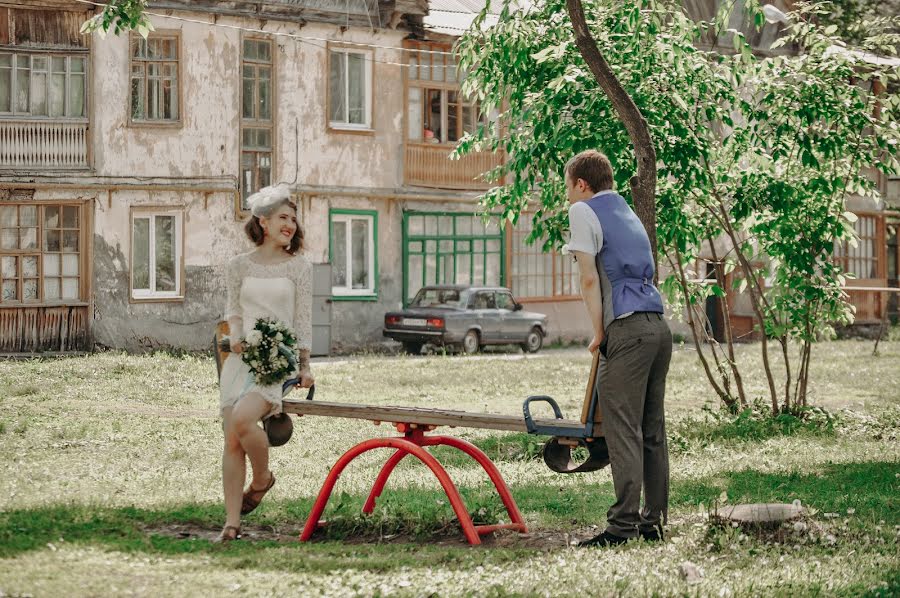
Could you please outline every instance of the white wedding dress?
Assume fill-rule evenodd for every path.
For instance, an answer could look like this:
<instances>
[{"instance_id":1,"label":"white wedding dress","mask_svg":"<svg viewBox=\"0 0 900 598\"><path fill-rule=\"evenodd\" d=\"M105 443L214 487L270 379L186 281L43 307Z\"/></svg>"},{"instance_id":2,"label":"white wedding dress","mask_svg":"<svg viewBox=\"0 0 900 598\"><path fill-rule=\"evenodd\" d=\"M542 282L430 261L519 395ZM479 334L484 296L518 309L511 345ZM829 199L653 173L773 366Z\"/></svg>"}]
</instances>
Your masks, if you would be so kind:
<instances>
[{"instance_id":1,"label":"white wedding dress","mask_svg":"<svg viewBox=\"0 0 900 598\"><path fill-rule=\"evenodd\" d=\"M305 257L298 255L277 264L265 265L258 263L248 253L239 255L230 261L226 268L226 307L224 318L241 317L243 330L230 333L245 336L250 332L259 318L271 318L281 322L294 331L300 349L310 350L312 330L312 266ZM220 378L220 410L234 406L241 397L250 392L258 393L273 407L265 417L282 413L282 385L258 385L248 367L237 354L229 354L222 367Z\"/></svg>"}]
</instances>

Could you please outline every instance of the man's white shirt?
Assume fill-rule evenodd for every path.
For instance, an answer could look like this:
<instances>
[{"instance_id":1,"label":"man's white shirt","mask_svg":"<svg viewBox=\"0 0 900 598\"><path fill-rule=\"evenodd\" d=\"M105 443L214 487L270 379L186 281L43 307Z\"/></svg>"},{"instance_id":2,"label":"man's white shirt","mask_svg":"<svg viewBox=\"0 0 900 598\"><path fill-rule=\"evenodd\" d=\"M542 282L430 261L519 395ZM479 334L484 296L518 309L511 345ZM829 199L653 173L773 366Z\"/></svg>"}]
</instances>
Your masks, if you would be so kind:
<instances>
[{"instance_id":1,"label":"man's white shirt","mask_svg":"<svg viewBox=\"0 0 900 598\"><path fill-rule=\"evenodd\" d=\"M599 254L603 244L603 232L601 224L594 210L584 201L578 201L570 206L568 213L570 236L570 240L567 246L570 253L576 251L585 253L592 256ZM607 194L615 194L614 190L607 190L594 195L592 199ZM635 312L628 312L620 315L615 319L621 319L631 315Z\"/></svg>"}]
</instances>

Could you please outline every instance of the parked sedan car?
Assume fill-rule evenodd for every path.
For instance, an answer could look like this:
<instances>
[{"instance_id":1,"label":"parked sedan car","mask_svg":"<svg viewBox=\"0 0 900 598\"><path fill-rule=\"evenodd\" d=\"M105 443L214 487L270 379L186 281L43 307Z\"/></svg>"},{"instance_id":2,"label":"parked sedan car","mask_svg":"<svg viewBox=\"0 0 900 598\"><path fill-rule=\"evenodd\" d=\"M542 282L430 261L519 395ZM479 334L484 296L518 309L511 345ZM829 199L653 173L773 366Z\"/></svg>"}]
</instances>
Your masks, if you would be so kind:
<instances>
[{"instance_id":1,"label":"parked sedan car","mask_svg":"<svg viewBox=\"0 0 900 598\"><path fill-rule=\"evenodd\" d=\"M437 285L422 287L406 310L385 313L383 335L402 343L404 350L417 355L425 343L441 346L461 346L466 353L474 353L484 346L494 344L519 344L527 353L539 351L548 332L547 315L524 311L521 304L515 301L510 290L502 287L479 287L459 285Z\"/></svg>"}]
</instances>

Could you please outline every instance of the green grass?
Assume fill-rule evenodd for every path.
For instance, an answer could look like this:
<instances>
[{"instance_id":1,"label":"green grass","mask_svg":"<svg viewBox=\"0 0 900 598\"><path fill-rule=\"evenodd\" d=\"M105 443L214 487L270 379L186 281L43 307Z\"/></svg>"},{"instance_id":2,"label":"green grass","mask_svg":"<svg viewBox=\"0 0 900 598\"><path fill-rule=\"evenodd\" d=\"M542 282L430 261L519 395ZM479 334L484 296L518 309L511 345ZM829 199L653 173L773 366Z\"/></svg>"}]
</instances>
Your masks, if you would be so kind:
<instances>
[{"instance_id":1,"label":"green grass","mask_svg":"<svg viewBox=\"0 0 900 598\"><path fill-rule=\"evenodd\" d=\"M111 353L83 357L0 363L0 593L44 595L351 595L695 595L796 596L887 596L900 594L898 535L900 506L900 343L883 341L875 358L869 342L843 341L815 346L811 392L818 411L772 421L756 410L729 417L720 411L689 348L676 351L669 378L667 406L672 471L669 540L664 546L641 543L606 552L567 549L567 540L597 533L614 498L609 470L577 476L553 475L540 460L541 437L466 429L440 430L472 441L493 459L509 484L532 534L524 538L504 533L478 549L465 546L453 512L430 471L410 458L399 466L370 517L359 510L387 452L364 455L344 472L324 516L330 523L307 545L294 542L328 469L345 449L365 438L395 434L389 426L374 427L366 422L305 417L295 420L295 437L287 446L271 451L278 482L257 512L245 519L252 538L223 548L207 542L223 522L219 466L221 445L214 362L207 356L158 354L142 357ZM528 394L553 395L570 418L579 412L589 355L571 349L512 359L502 352L476 359L455 357L393 358L370 356L314 366L321 400L432 407L514 414ZM709 527L708 509L721 502L800 502L811 509L807 521L816 534L788 536L777 541ZM506 521L505 511L483 472L466 455L439 446L432 451L448 469L477 523ZM765 382L755 345L739 347L751 397L765 396ZM687 585L677 570L687 560L705 573L698 585ZM174 529L195 531L193 538L179 538Z\"/></svg>"}]
</instances>

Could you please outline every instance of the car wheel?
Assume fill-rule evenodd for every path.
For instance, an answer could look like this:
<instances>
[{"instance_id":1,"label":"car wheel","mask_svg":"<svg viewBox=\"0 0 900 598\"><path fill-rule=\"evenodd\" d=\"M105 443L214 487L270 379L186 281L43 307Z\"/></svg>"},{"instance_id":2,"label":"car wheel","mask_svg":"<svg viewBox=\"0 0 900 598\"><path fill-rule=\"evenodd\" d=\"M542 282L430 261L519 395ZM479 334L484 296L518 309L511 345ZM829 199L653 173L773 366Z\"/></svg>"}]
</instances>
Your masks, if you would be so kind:
<instances>
[{"instance_id":1,"label":"car wheel","mask_svg":"<svg viewBox=\"0 0 900 598\"><path fill-rule=\"evenodd\" d=\"M542 348L543 340L543 335L538 327L533 327L526 338L526 340L522 345L523 351L530 353L536 353Z\"/></svg>"},{"instance_id":2,"label":"car wheel","mask_svg":"<svg viewBox=\"0 0 900 598\"><path fill-rule=\"evenodd\" d=\"M403 351L412 355L419 355L421 352L424 343L418 342L402 342Z\"/></svg>"},{"instance_id":3,"label":"car wheel","mask_svg":"<svg viewBox=\"0 0 900 598\"><path fill-rule=\"evenodd\" d=\"M465 335L462 343L463 349L466 354L474 354L480 349L480 340L478 332L475 330L470 330Z\"/></svg>"}]
</instances>

